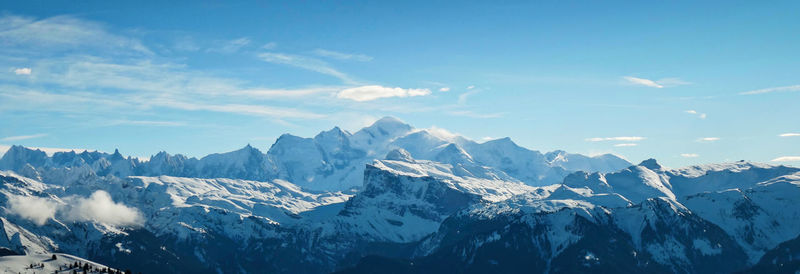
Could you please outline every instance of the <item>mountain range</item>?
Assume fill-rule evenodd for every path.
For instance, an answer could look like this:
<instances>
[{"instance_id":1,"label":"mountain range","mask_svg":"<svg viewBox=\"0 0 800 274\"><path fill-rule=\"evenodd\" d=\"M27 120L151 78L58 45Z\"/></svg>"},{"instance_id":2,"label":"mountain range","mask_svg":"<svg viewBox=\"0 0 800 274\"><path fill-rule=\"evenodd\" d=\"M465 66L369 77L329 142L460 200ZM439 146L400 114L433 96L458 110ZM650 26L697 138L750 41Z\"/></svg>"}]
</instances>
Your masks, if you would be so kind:
<instances>
[{"instance_id":1,"label":"mountain range","mask_svg":"<svg viewBox=\"0 0 800 274\"><path fill-rule=\"evenodd\" d=\"M237 151L209 155L199 159L161 152L144 161L124 156L119 152L58 152L53 154L13 145L0 161L0 254L12 256L40 256L58 251L117 268L144 272L299 273L418 273L441 272L473 273L648 272L709 273L798 271L800 224L800 168L769 165L743 161L669 169L650 159L635 165L615 155L586 156L559 151L543 153L518 146L509 138L481 142L433 129L418 129L388 116L352 134L337 127L308 138L284 134L265 152L249 145Z\"/></svg>"}]
</instances>

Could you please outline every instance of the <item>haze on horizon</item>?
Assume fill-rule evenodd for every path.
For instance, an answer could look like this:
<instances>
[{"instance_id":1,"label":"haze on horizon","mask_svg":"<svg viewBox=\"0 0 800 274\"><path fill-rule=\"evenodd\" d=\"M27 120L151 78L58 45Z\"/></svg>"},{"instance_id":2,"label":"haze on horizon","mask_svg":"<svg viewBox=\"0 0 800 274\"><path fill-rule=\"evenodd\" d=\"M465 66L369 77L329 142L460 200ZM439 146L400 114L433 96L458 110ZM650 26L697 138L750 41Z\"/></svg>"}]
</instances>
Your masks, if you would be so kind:
<instances>
[{"instance_id":1,"label":"haze on horizon","mask_svg":"<svg viewBox=\"0 0 800 274\"><path fill-rule=\"evenodd\" d=\"M767 3L686 2L668 3L590 2L570 3L474 3L459 5L444 2L360 3L309 2L299 3L245 3L203 2L188 8L157 2L134 3L3 2L0 17L0 150L16 144L32 147L100 150L144 157L163 151L197 157L234 150L250 143L264 151L283 133L309 137L338 125L353 132L384 116L394 116L417 128L444 129L478 141L509 136L521 146L545 152L559 149L589 155L615 153L634 163L651 157L669 166L744 160L798 166L800 162L800 70L798 2Z\"/></svg>"}]
</instances>

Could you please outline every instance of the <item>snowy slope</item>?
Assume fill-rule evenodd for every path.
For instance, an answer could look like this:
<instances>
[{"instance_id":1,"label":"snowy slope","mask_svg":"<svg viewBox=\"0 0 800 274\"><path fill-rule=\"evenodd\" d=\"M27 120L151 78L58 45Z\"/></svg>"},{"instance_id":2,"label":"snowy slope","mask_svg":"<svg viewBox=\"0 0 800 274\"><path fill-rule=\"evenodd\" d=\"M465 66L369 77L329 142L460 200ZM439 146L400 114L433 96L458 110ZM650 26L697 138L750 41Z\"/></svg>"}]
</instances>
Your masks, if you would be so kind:
<instances>
[{"instance_id":1,"label":"snowy slope","mask_svg":"<svg viewBox=\"0 0 800 274\"><path fill-rule=\"evenodd\" d=\"M414 160L406 150L399 149L388 153L387 160L378 160L367 166L364 176L365 184L362 190L349 200L337 217L320 225L323 229L323 236L330 235L352 234L377 241L404 242L416 241L436 230L441 222L455 211L476 203L487 201L492 202L504 200L516 195L534 191L535 189L511 178L502 172L485 167L459 164L455 166L424 160Z\"/></svg>"},{"instance_id":2,"label":"snowy slope","mask_svg":"<svg viewBox=\"0 0 800 274\"><path fill-rule=\"evenodd\" d=\"M82 267L87 264L93 269L97 271L109 269L116 272L118 269L110 268L104 265L71 255L60 253L51 253L53 254L29 255L20 255L4 256L0 257L0 272L5 273L72 273L73 270L82 271ZM80 264L81 267L72 267L76 263ZM53 260L52 255L57 257ZM31 265L37 265L32 268Z\"/></svg>"}]
</instances>

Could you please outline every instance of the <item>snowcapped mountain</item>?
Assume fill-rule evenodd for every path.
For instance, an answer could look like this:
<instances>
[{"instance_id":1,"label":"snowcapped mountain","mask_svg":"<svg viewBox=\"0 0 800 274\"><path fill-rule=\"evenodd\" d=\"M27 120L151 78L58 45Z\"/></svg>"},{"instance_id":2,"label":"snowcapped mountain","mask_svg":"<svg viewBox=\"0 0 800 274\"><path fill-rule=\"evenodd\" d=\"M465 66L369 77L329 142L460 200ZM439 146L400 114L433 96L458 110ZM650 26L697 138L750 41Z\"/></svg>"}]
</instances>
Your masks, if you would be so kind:
<instances>
[{"instance_id":1,"label":"snowcapped mountain","mask_svg":"<svg viewBox=\"0 0 800 274\"><path fill-rule=\"evenodd\" d=\"M517 272L521 269L535 269L539 272L635 272L726 273L745 270L768 253L778 258L776 248L783 243L789 246L800 233L797 229L800 176L799 169L742 162L665 170L653 159L617 172L603 174L578 172L567 177L561 185L543 188L494 203L478 203L453 214L443 222L438 231L422 241L410 259L370 257L344 272L356 272L385 267L399 267L411 272L455 271L460 272ZM772 264L762 261L758 266L763 268L778 267L777 258ZM792 257L783 255L780 266L792 265Z\"/></svg>"},{"instance_id":2,"label":"snowcapped mountain","mask_svg":"<svg viewBox=\"0 0 800 274\"><path fill-rule=\"evenodd\" d=\"M416 129L394 118L384 118L352 134L337 127L308 138L284 134L265 153L249 145L237 151L210 155L199 159L160 152L144 162L115 152L61 152L51 155L14 145L0 161L0 254L26 254L4 260L17 263L61 251L117 268L129 268L149 272L236 273L259 272L282 273L368 272L455 272L459 273L576 272L636 272L723 273L765 270L796 271L800 213L800 168L740 162L667 169L651 158L635 166L613 155L585 156L558 151L543 153L520 147L507 138L480 143L436 129Z\"/></svg>"},{"instance_id":3,"label":"snowcapped mountain","mask_svg":"<svg viewBox=\"0 0 800 274\"><path fill-rule=\"evenodd\" d=\"M46 183L64 181L63 174L56 174L66 169L81 169L99 176L111 175L116 177L139 176L171 176L201 178L226 178L265 181L275 179L282 179L305 188L320 191L342 191L361 188L365 165L383 157L391 150L399 148L409 151L414 158L452 163L459 160L441 158L453 156L467 159L478 164L495 168L533 186L557 183L572 171L607 172L618 170L631 165L627 161L612 155L590 157L558 151L545 154L519 147L507 138L482 143L478 143L457 135L430 129L416 129L395 118L385 117L353 134L336 127L330 130L321 132L312 138L306 138L285 134L279 137L266 154L249 145L239 150L226 153L212 154L199 159L161 152L142 162L135 158L123 157L117 150L112 154L97 152L57 152L50 158L43 152L15 146L9 149L0 161L0 170L12 170L25 175L40 176Z\"/></svg>"}]
</instances>

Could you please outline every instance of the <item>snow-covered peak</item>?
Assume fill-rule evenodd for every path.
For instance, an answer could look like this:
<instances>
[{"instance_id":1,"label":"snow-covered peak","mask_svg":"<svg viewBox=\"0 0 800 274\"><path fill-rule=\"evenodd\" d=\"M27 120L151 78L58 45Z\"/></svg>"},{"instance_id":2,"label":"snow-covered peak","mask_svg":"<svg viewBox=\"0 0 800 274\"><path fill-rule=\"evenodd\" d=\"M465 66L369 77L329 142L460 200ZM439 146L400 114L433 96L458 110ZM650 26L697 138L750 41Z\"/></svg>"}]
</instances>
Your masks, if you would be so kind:
<instances>
[{"instance_id":1,"label":"snow-covered peak","mask_svg":"<svg viewBox=\"0 0 800 274\"><path fill-rule=\"evenodd\" d=\"M560 150L556 150L547 153L544 155L546 160L551 163L562 162L567 160L567 155L566 151Z\"/></svg>"},{"instance_id":2,"label":"snow-covered peak","mask_svg":"<svg viewBox=\"0 0 800 274\"><path fill-rule=\"evenodd\" d=\"M647 168L651 170L658 170L662 168L663 167L659 164L658 164L656 160L652 158L642 161L639 165Z\"/></svg>"},{"instance_id":3,"label":"snow-covered peak","mask_svg":"<svg viewBox=\"0 0 800 274\"><path fill-rule=\"evenodd\" d=\"M440 146L447 144L448 142L434 135L427 131L417 131L398 138L388 145L389 148L402 148L408 151L415 159L433 159Z\"/></svg>"},{"instance_id":4,"label":"snow-covered peak","mask_svg":"<svg viewBox=\"0 0 800 274\"><path fill-rule=\"evenodd\" d=\"M360 130L353 134L351 140L354 145L368 151L384 149L386 144L397 138L405 135L412 131L413 127L393 117L385 117L378 120L371 125ZM377 150L375 153L379 153Z\"/></svg>"},{"instance_id":5,"label":"snow-covered peak","mask_svg":"<svg viewBox=\"0 0 800 274\"><path fill-rule=\"evenodd\" d=\"M412 157L409 152L404 149L400 148L391 151L386 155L385 159L388 160L401 161L414 163L414 160Z\"/></svg>"},{"instance_id":6,"label":"snow-covered peak","mask_svg":"<svg viewBox=\"0 0 800 274\"><path fill-rule=\"evenodd\" d=\"M38 149L34 150L18 145L14 145L8 150L0 160L0 169L9 170L16 170L21 168L27 164L30 164L34 166L41 166L45 164L48 158L45 152Z\"/></svg>"},{"instance_id":7,"label":"snow-covered peak","mask_svg":"<svg viewBox=\"0 0 800 274\"><path fill-rule=\"evenodd\" d=\"M457 145L453 143L450 143L445 146L433 159L439 162L454 164L474 164L474 160L472 158L467 152Z\"/></svg>"},{"instance_id":8,"label":"snow-covered peak","mask_svg":"<svg viewBox=\"0 0 800 274\"><path fill-rule=\"evenodd\" d=\"M264 155L260 150L248 144L246 146L240 149L233 151L225 153L217 153L208 155L200 159L200 161L206 164L216 164L231 163L242 164L246 162L251 160L251 157L263 157Z\"/></svg>"},{"instance_id":9,"label":"snow-covered peak","mask_svg":"<svg viewBox=\"0 0 800 274\"><path fill-rule=\"evenodd\" d=\"M400 131L402 132L406 132L414 128L399 119L395 117L390 116L386 116L376 121L371 125L364 129L380 129L389 132L396 132Z\"/></svg>"},{"instance_id":10,"label":"snow-covered peak","mask_svg":"<svg viewBox=\"0 0 800 274\"><path fill-rule=\"evenodd\" d=\"M319 142L342 142L352 135L348 132L343 130L337 126L327 131L323 131L318 134L313 138Z\"/></svg>"},{"instance_id":11,"label":"snow-covered peak","mask_svg":"<svg viewBox=\"0 0 800 274\"><path fill-rule=\"evenodd\" d=\"M768 169L780 167L778 166L761 163L757 163L745 161L738 161L734 162L720 163L711 164L697 165L674 169L670 170L670 173L680 176L690 178L703 176L710 172L717 172L726 170L732 172L740 172L753 169Z\"/></svg>"}]
</instances>

